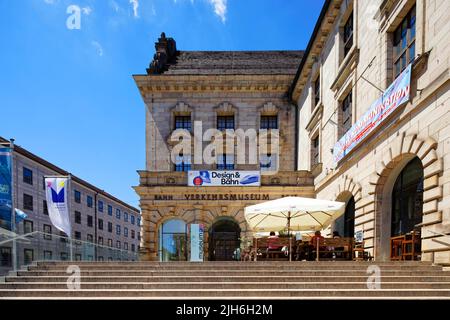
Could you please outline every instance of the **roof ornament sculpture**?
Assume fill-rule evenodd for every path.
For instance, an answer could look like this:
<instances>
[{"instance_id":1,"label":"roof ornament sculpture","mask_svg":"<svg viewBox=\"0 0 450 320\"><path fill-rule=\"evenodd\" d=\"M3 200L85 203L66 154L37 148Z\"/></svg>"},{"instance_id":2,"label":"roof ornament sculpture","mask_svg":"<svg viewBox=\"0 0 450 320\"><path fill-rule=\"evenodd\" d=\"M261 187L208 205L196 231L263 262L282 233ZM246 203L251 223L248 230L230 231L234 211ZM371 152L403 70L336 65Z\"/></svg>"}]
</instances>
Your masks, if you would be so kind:
<instances>
[{"instance_id":1,"label":"roof ornament sculpture","mask_svg":"<svg viewBox=\"0 0 450 320\"><path fill-rule=\"evenodd\" d=\"M172 38L166 38L165 32L162 32L160 37L156 43L155 42L155 47L156 51L147 71L148 74L160 74L167 70L168 65L175 62L177 53L175 40Z\"/></svg>"}]
</instances>

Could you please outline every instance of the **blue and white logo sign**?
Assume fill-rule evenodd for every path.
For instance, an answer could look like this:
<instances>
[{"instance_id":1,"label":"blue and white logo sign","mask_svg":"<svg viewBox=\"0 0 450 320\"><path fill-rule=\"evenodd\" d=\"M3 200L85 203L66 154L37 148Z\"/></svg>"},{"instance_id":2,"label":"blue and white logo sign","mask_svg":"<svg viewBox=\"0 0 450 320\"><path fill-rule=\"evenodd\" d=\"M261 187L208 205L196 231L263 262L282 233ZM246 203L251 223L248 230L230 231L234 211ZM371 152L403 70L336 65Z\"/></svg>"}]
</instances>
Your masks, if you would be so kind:
<instances>
[{"instance_id":1,"label":"blue and white logo sign","mask_svg":"<svg viewBox=\"0 0 450 320\"><path fill-rule=\"evenodd\" d=\"M228 171L188 171L188 186L260 186L261 177L259 171L234 171L236 170Z\"/></svg>"}]
</instances>

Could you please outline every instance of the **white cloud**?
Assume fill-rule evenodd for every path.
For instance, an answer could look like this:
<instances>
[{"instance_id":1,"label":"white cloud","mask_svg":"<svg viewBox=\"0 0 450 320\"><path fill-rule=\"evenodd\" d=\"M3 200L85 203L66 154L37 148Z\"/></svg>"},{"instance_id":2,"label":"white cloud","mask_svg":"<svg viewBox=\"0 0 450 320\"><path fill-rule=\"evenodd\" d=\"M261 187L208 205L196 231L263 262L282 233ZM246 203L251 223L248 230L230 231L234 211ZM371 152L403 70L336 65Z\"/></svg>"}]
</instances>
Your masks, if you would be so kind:
<instances>
[{"instance_id":1,"label":"white cloud","mask_svg":"<svg viewBox=\"0 0 450 320\"><path fill-rule=\"evenodd\" d=\"M52 5L56 3L58 1L56 0L44 0L45 3L48 4Z\"/></svg>"},{"instance_id":2,"label":"white cloud","mask_svg":"<svg viewBox=\"0 0 450 320\"><path fill-rule=\"evenodd\" d=\"M156 16L156 10L153 4L152 3L151 11L153 16Z\"/></svg>"},{"instance_id":3,"label":"white cloud","mask_svg":"<svg viewBox=\"0 0 450 320\"><path fill-rule=\"evenodd\" d=\"M227 0L208 0L214 7L214 11L216 15L218 15L221 19L224 24L226 20L227 2Z\"/></svg>"},{"instance_id":4,"label":"white cloud","mask_svg":"<svg viewBox=\"0 0 450 320\"><path fill-rule=\"evenodd\" d=\"M138 18L139 17L138 10L139 4L138 0L129 0L129 3L132 4L133 8L133 14L135 18Z\"/></svg>"},{"instance_id":5,"label":"white cloud","mask_svg":"<svg viewBox=\"0 0 450 320\"><path fill-rule=\"evenodd\" d=\"M82 12L86 15L90 15L91 11L92 13L92 8L88 6L87 7L83 7L82 10Z\"/></svg>"},{"instance_id":6,"label":"white cloud","mask_svg":"<svg viewBox=\"0 0 450 320\"><path fill-rule=\"evenodd\" d=\"M111 0L109 3L112 8L115 12L119 12L120 8L121 9L117 2L113 0Z\"/></svg>"},{"instance_id":7,"label":"white cloud","mask_svg":"<svg viewBox=\"0 0 450 320\"><path fill-rule=\"evenodd\" d=\"M96 41L92 41L91 44L93 45L96 50L97 54L101 57L102 57L104 52L103 49L103 48L100 43Z\"/></svg>"}]
</instances>

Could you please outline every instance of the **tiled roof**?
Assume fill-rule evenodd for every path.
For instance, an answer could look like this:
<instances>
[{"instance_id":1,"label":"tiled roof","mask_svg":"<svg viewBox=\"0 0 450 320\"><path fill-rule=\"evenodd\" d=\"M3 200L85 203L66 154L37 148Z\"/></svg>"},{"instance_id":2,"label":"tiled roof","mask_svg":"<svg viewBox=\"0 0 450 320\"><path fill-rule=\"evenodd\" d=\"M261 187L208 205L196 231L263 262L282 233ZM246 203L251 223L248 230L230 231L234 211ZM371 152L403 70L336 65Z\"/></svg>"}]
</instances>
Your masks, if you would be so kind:
<instances>
[{"instance_id":1,"label":"tiled roof","mask_svg":"<svg viewBox=\"0 0 450 320\"><path fill-rule=\"evenodd\" d=\"M175 59L165 65L165 69L162 73L166 75L295 75L302 58L304 51L177 51Z\"/></svg>"}]
</instances>

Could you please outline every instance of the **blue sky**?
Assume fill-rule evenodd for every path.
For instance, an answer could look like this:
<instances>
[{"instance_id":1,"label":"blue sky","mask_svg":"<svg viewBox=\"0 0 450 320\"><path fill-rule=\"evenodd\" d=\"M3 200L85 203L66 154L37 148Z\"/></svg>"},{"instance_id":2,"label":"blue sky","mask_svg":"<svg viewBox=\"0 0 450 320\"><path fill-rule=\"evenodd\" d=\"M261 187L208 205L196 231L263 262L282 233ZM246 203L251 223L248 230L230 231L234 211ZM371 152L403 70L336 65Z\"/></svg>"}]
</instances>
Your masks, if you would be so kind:
<instances>
[{"instance_id":1,"label":"blue sky","mask_svg":"<svg viewBox=\"0 0 450 320\"><path fill-rule=\"evenodd\" d=\"M90 0L0 0L0 137L16 139L17 144L133 205L138 206L138 198L131 187L138 184L137 170L145 168L145 107L132 78L132 74L143 74L154 55L154 43L162 31L175 39L179 50L296 50L305 49L324 0ZM70 5L76 5L80 10L80 29L69 29L66 22L71 15L67 10Z\"/></svg>"}]
</instances>

